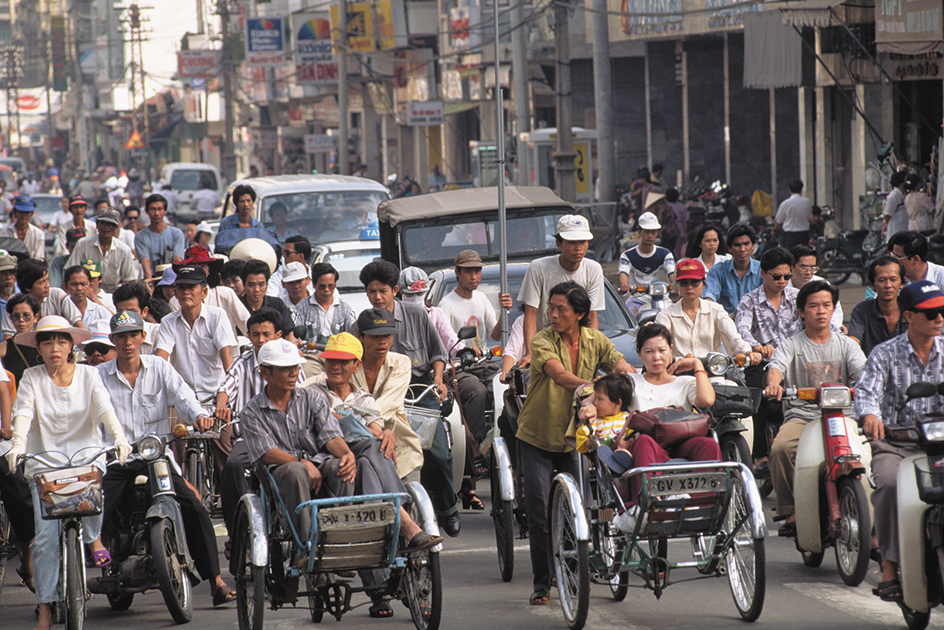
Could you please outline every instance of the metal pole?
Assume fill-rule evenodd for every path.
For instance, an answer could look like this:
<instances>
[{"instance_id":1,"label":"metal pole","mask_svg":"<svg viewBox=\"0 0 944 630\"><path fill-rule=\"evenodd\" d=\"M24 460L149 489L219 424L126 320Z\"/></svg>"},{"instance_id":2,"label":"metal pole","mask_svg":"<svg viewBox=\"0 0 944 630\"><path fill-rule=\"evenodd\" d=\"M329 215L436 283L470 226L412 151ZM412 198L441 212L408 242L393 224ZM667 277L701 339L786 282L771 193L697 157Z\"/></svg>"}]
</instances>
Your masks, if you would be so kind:
<instances>
[{"instance_id":1,"label":"metal pole","mask_svg":"<svg viewBox=\"0 0 944 630\"><path fill-rule=\"evenodd\" d=\"M590 197L594 201L608 202L613 201L615 196L615 167L616 163L615 138L613 126L612 101L612 87L607 5L606 0L592 0L593 54L594 94L597 134L597 163L599 171L598 189L601 197L597 200Z\"/></svg>"},{"instance_id":2,"label":"metal pole","mask_svg":"<svg viewBox=\"0 0 944 630\"><path fill-rule=\"evenodd\" d=\"M507 292L507 224L505 201L505 157L503 100L500 82L500 57L499 12L498 0L492 0L493 4L494 28L494 55L496 118L496 155L498 178L497 194L498 198L499 234L500 290L502 294ZM508 310L501 307L501 326L502 330L501 341L503 346L507 343L508 331Z\"/></svg>"},{"instance_id":3,"label":"metal pole","mask_svg":"<svg viewBox=\"0 0 944 630\"><path fill-rule=\"evenodd\" d=\"M343 175L348 174L349 166L348 143L348 98L347 53L347 0L339 0L338 23L339 30L338 65L339 74L338 83L338 105L339 111L337 167L338 174Z\"/></svg>"},{"instance_id":4,"label":"metal pole","mask_svg":"<svg viewBox=\"0 0 944 630\"><path fill-rule=\"evenodd\" d=\"M572 203L576 202L576 186L575 177L576 167L574 163L575 153L573 149L571 98L571 88L569 38L569 15L570 5L564 2L558 2L555 7L556 72L557 96L557 149L554 154L557 194L563 199Z\"/></svg>"},{"instance_id":5,"label":"metal pole","mask_svg":"<svg viewBox=\"0 0 944 630\"><path fill-rule=\"evenodd\" d=\"M235 93L232 74L234 70L232 59L232 43L230 37L230 16L228 6L228 0L219 0L218 5L221 17L222 35L222 59L225 127L221 159L222 165L223 177L226 181L231 182L236 179L236 158L234 150L234 105Z\"/></svg>"},{"instance_id":6,"label":"metal pole","mask_svg":"<svg viewBox=\"0 0 944 630\"><path fill-rule=\"evenodd\" d=\"M512 93L515 106L515 127L517 142L517 154L518 172L515 182L519 185L527 185L530 179L529 172L528 151L521 141L521 134L530 131L530 110L529 77L528 69L526 31L522 24L522 2L518 0L513 0L510 10L512 57L513 88Z\"/></svg>"}]
</instances>

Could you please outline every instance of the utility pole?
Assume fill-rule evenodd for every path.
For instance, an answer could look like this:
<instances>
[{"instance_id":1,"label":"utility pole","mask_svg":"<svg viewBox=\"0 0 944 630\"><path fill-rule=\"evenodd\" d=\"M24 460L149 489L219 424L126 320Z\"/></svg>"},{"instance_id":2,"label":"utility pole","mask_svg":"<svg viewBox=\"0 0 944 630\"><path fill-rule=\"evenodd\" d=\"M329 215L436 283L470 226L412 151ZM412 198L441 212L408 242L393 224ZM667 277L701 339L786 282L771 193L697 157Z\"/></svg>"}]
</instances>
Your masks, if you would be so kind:
<instances>
[{"instance_id":1,"label":"utility pole","mask_svg":"<svg viewBox=\"0 0 944 630\"><path fill-rule=\"evenodd\" d=\"M5 81L8 120L7 125L8 133L7 144L9 148L13 148L11 143L15 117L15 127L17 135L16 151L18 156L21 150L20 117L18 103L18 87L22 58L20 49L16 46L8 46L3 49L3 56L4 60L3 73Z\"/></svg>"},{"instance_id":2,"label":"utility pole","mask_svg":"<svg viewBox=\"0 0 944 630\"><path fill-rule=\"evenodd\" d=\"M218 0L218 9L221 17L222 51L221 59L223 75L224 106L225 129L221 156L223 176L224 180L231 182L236 179L236 158L234 150L234 88L232 74L234 70L234 65L232 61L232 44L230 30L231 26L228 0Z\"/></svg>"},{"instance_id":3,"label":"utility pole","mask_svg":"<svg viewBox=\"0 0 944 630\"><path fill-rule=\"evenodd\" d=\"M555 159L556 191L561 198L572 203L576 201L575 159L576 155L573 148L571 98L571 88L569 38L569 15L571 7L567 2L558 2L555 6L556 76L556 103L557 151L552 155Z\"/></svg>"},{"instance_id":4,"label":"utility pole","mask_svg":"<svg viewBox=\"0 0 944 630\"><path fill-rule=\"evenodd\" d=\"M615 196L615 167L616 163L612 107L612 87L607 5L606 0L591 0L593 36L593 53L594 93L596 115L598 168L600 202L611 202Z\"/></svg>"},{"instance_id":5,"label":"utility pole","mask_svg":"<svg viewBox=\"0 0 944 630\"><path fill-rule=\"evenodd\" d=\"M512 55L513 95L515 106L515 123L518 172L515 183L519 185L528 185L530 167L527 157L527 148L521 143L520 135L530 130L530 102L526 31L523 25L522 2L513 1L510 10Z\"/></svg>"},{"instance_id":6,"label":"utility pole","mask_svg":"<svg viewBox=\"0 0 944 630\"><path fill-rule=\"evenodd\" d=\"M128 19L130 39L131 61L130 65L132 93L132 124L135 132L140 131L136 114L139 101L142 109L143 129L142 140L145 148L144 163L145 181L152 181L151 165L149 113L145 88L145 76L142 43L144 39L142 23L147 20L142 19L141 11L153 7L142 7L136 4L131 4L128 8Z\"/></svg>"},{"instance_id":7,"label":"utility pole","mask_svg":"<svg viewBox=\"0 0 944 630\"><path fill-rule=\"evenodd\" d=\"M338 65L339 74L338 81L338 96L339 120L337 146L338 150L338 174L343 175L349 174L348 135L348 91L347 58L348 35L347 26L347 0L339 0L338 23L339 30Z\"/></svg>"}]
</instances>

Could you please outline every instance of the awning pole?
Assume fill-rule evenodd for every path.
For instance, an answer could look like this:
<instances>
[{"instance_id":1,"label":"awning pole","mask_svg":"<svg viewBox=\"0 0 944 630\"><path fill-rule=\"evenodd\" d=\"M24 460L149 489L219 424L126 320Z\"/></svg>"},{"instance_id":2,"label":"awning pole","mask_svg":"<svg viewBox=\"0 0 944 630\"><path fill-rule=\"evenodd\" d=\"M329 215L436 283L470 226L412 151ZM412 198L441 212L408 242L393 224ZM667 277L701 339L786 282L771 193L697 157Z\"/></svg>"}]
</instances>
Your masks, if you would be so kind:
<instances>
[{"instance_id":1,"label":"awning pole","mask_svg":"<svg viewBox=\"0 0 944 630\"><path fill-rule=\"evenodd\" d=\"M496 157L498 176L499 251L500 257L500 294L508 293L507 276L507 225L504 190L505 182L505 161L503 100L500 82L500 45L498 0L493 0L494 14L495 93L496 111ZM503 347L507 344L508 332L508 310L500 307L501 329L501 342Z\"/></svg>"}]
</instances>

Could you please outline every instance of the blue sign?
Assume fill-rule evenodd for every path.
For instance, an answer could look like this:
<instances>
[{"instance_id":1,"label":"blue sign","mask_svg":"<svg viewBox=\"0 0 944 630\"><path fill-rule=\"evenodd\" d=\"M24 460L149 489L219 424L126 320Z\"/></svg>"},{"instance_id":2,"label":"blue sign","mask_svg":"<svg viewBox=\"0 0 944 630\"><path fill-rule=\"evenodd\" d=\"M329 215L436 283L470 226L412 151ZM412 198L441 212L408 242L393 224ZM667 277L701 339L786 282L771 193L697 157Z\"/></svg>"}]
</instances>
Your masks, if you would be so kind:
<instances>
[{"instance_id":1,"label":"blue sign","mask_svg":"<svg viewBox=\"0 0 944 630\"><path fill-rule=\"evenodd\" d=\"M379 233L379 223L375 221L370 223L362 229L360 236L360 240L379 240L380 236Z\"/></svg>"},{"instance_id":2,"label":"blue sign","mask_svg":"<svg viewBox=\"0 0 944 630\"><path fill-rule=\"evenodd\" d=\"M265 52L280 53L284 51L282 18L259 18L246 20L247 30L247 52L252 53L261 53Z\"/></svg>"},{"instance_id":3,"label":"blue sign","mask_svg":"<svg viewBox=\"0 0 944 630\"><path fill-rule=\"evenodd\" d=\"M190 88L192 92L199 92L206 91L207 84L205 78L190 78Z\"/></svg>"}]
</instances>

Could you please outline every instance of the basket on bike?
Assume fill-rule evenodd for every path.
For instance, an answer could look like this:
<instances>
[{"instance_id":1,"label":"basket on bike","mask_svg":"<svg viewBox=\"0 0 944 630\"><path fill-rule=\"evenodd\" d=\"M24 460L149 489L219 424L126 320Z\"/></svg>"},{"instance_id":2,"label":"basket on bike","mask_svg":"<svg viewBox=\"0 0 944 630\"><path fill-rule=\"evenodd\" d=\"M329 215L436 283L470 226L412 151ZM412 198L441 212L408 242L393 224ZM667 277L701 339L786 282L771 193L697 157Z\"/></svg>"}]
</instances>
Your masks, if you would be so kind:
<instances>
[{"instance_id":1,"label":"basket on bike","mask_svg":"<svg viewBox=\"0 0 944 630\"><path fill-rule=\"evenodd\" d=\"M40 496L41 515L44 520L61 519L77 516L89 516L101 514L103 505L101 469L93 465L86 465L55 470L33 476Z\"/></svg>"},{"instance_id":2,"label":"basket on bike","mask_svg":"<svg viewBox=\"0 0 944 630\"><path fill-rule=\"evenodd\" d=\"M944 504L944 457L926 457L916 459L914 463L919 497L923 502L931 504Z\"/></svg>"},{"instance_id":3,"label":"basket on bike","mask_svg":"<svg viewBox=\"0 0 944 630\"><path fill-rule=\"evenodd\" d=\"M418 406L406 404L405 411L411 427L419 438L422 450L428 450L431 448L438 424L441 420L441 413L439 409L430 409Z\"/></svg>"},{"instance_id":4,"label":"basket on bike","mask_svg":"<svg viewBox=\"0 0 944 630\"><path fill-rule=\"evenodd\" d=\"M715 392L715 403L710 409L715 416L751 416L757 413L761 400L761 390L740 386L713 384Z\"/></svg>"}]
</instances>

